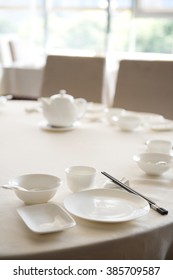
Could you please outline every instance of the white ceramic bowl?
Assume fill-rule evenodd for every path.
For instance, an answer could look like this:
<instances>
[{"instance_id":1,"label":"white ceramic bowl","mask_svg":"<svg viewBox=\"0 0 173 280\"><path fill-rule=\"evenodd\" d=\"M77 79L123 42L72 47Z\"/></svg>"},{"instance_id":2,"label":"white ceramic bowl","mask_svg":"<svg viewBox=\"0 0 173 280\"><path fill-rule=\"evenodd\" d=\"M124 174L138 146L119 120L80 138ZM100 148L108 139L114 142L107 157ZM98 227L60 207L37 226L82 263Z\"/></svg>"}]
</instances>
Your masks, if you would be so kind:
<instances>
[{"instance_id":1,"label":"white ceramic bowl","mask_svg":"<svg viewBox=\"0 0 173 280\"><path fill-rule=\"evenodd\" d=\"M48 201L56 194L58 187L60 187L62 183L61 179L55 176L46 174L26 174L17 177L9 181L9 185L13 186L15 185L23 187L29 191L18 190L14 190L14 191L18 198L25 202L27 204L29 204L44 203Z\"/></svg>"},{"instance_id":2,"label":"white ceramic bowl","mask_svg":"<svg viewBox=\"0 0 173 280\"><path fill-rule=\"evenodd\" d=\"M138 128L142 123L142 122L141 118L137 115L130 114L128 115L129 114L121 116L118 120L117 123L117 125L123 130L128 131L132 131Z\"/></svg>"},{"instance_id":3,"label":"white ceramic bowl","mask_svg":"<svg viewBox=\"0 0 173 280\"><path fill-rule=\"evenodd\" d=\"M103 104L96 103L90 102L88 102L87 106L87 110L85 114L85 119L87 119L91 121L101 120L104 116L105 114L106 106Z\"/></svg>"},{"instance_id":4,"label":"white ceramic bowl","mask_svg":"<svg viewBox=\"0 0 173 280\"><path fill-rule=\"evenodd\" d=\"M146 173L150 175L160 175L165 172L169 170L172 166L173 162L173 157L170 155L162 153L151 153L145 152L147 153L142 153L134 156L134 159L135 161L142 170Z\"/></svg>"},{"instance_id":5,"label":"white ceramic bowl","mask_svg":"<svg viewBox=\"0 0 173 280\"><path fill-rule=\"evenodd\" d=\"M125 115L126 111L125 109L121 108L109 108L105 110L105 119L108 123L112 125L112 124L116 124L117 120L122 116Z\"/></svg>"},{"instance_id":6,"label":"white ceramic bowl","mask_svg":"<svg viewBox=\"0 0 173 280\"><path fill-rule=\"evenodd\" d=\"M92 187L94 183L96 175L97 170L93 167L87 166L72 166L66 169L65 170L66 178L69 189L73 192L79 192L88 189Z\"/></svg>"},{"instance_id":7,"label":"white ceramic bowl","mask_svg":"<svg viewBox=\"0 0 173 280\"><path fill-rule=\"evenodd\" d=\"M147 146L147 150L148 152L163 153L170 154L172 149L172 142L167 140L153 139L154 140L149 140L146 142Z\"/></svg>"}]
</instances>

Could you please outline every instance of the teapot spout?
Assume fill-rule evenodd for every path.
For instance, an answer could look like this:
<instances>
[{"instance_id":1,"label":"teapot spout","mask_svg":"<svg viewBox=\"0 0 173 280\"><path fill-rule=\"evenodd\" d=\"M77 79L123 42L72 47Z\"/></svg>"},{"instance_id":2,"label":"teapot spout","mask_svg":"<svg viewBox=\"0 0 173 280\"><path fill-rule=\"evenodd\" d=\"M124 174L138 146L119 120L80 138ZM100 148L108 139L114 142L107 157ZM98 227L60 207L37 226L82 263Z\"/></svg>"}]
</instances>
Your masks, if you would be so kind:
<instances>
[{"instance_id":1,"label":"teapot spout","mask_svg":"<svg viewBox=\"0 0 173 280\"><path fill-rule=\"evenodd\" d=\"M51 102L50 98L44 97L46 98L42 97L44 98L40 98L39 100L41 103L42 110L43 114L44 115L46 119L48 119L50 114L51 114Z\"/></svg>"},{"instance_id":2,"label":"teapot spout","mask_svg":"<svg viewBox=\"0 0 173 280\"><path fill-rule=\"evenodd\" d=\"M50 98L44 97L40 98L39 97L39 101L43 104L41 105L50 105Z\"/></svg>"}]
</instances>

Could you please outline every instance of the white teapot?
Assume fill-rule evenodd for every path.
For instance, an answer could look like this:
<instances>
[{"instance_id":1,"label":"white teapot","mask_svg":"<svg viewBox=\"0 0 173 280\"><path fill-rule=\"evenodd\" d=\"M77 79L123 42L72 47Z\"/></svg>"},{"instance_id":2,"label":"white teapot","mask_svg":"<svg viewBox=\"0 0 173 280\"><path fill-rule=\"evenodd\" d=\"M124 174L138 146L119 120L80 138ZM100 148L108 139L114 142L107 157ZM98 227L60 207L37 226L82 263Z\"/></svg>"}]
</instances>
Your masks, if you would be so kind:
<instances>
[{"instance_id":1,"label":"white teapot","mask_svg":"<svg viewBox=\"0 0 173 280\"><path fill-rule=\"evenodd\" d=\"M42 109L44 117L47 119L49 125L60 127L65 127L74 125L75 122L81 119L84 115L86 111L87 106L87 102L85 99L81 98L76 98L76 99L72 96L68 94L67 94L65 90L60 90L58 94L52 95L51 97L41 98L40 99L40 100L42 104Z\"/></svg>"}]
</instances>

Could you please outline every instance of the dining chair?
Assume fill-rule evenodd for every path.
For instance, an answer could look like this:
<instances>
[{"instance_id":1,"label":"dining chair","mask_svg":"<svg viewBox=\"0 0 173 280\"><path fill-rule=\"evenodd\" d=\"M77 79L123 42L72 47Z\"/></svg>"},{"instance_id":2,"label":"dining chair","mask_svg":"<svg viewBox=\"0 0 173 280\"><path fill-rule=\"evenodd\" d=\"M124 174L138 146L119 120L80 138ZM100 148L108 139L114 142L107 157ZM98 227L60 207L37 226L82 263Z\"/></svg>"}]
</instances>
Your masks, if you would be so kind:
<instances>
[{"instance_id":1,"label":"dining chair","mask_svg":"<svg viewBox=\"0 0 173 280\"><path fill-rule=\"evenodd\" d=\"M72 95L76 98L81 97L85 98L88 102L102 102L102 89L104 69L104 64L105 60L104 57L92 57L72 56L52 55L48 55L46 61L43 77L43 81L41 91L41 96L50 96L59 92L59 90L64 89L71 95Z\"/></svg>"},{"instance_id":2,"label":"dining chair","mask_svg":"<svg viewBox=\"0 0 173 280\"><path fill-rule=\"evenodd\" d=\"M120 61L117 80L114 100L113 107L119 107L128 110L143 112L147 112L159 114L163 115L166 118L173 119L173 61L132 60L125 59Z\"/></svg>"}]
</instances>

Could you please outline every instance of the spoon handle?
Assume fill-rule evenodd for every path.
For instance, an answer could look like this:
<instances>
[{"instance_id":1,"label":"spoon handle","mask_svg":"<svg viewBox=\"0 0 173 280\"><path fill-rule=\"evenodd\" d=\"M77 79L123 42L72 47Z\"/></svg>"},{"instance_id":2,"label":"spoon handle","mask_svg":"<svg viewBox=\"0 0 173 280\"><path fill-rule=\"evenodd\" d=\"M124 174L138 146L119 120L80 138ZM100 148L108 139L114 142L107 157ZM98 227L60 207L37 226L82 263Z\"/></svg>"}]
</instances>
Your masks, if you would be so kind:
<instances>
[{"instance_id":1,"label":"spoon handle","mask_svg":"<svg viewBox=\"0 0 173 280\"><path fill-rule=\"evenodd\" d=\"M19 186L17 186L3 185L1 186L0 187L2 188L10 190L17 190L28 191L24 188Z\"/></svg>"}]
</instances>

